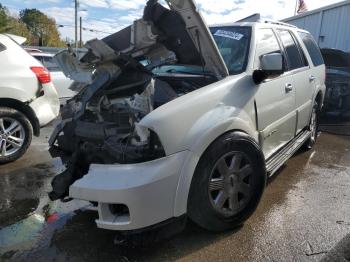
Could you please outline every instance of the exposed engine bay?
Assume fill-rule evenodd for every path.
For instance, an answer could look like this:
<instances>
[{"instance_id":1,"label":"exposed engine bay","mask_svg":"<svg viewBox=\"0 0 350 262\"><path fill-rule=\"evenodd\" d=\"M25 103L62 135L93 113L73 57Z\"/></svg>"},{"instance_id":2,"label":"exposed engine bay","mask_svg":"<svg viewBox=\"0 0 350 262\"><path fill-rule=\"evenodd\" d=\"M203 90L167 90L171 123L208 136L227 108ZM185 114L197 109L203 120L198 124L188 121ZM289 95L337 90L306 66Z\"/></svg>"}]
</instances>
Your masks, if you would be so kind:
<instances>
[{"instance_id":1,"label":"exposed engine bay","mask_svg":"<svg viewBox=\"0 0 350 262\"><path fill-rule=\"evenodd\" d=\"M150 161L165 156L164 149L156 133L138 124L148 114L159 107L181 96L217 81L226 74L220 71L220 66L215 64L210 53L218 50L207 48L207 53L202 52L200 42L210 33L202 30L200 23L195 34L189 33L186 25L179 13L165 8L153 0L147 3L143 19L135 21L133 25L122 30L102 40L93 40L86 43L87 54L79 60L71 49L57 54L56 59L67 76L76 81L71 88L79 88L80 92L63 107L61 115L62 119L56 128L50 139L50 152L53 157L60 157L67 168L63 173L55 177L52 183L53 190L49 195L51 200L64 199L68 196L69 187L73 182L87 174L90 164L130 164ZM200 72L180 72L172 71L155 74L151 70L164 64L176 64L196 66L201 68ZM175 30L166 30L166 28L175 28ZM173 6L179 1L173 1Z\"/></svg>"}]
</instances>

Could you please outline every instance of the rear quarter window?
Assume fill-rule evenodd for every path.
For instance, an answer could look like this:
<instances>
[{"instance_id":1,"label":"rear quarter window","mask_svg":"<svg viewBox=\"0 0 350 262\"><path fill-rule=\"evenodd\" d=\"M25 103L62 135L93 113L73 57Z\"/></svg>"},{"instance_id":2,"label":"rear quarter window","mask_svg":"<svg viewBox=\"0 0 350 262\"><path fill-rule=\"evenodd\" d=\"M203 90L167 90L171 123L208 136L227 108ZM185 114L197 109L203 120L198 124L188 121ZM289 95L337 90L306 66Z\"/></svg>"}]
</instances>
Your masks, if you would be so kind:
<instances>
[{"instance_id":1,"label":"rear quarter window","mask_svg":"<svg viewBox=\"0 0 350 262\"><path fill-rule=\"evenodd\" d=\"M298 32L298 33L307 49L313 62L314 66L318 66L324 64L324 61L322 55L318 46L312 36L308 33L302 32Z\"/></svg>"}]
</instances>

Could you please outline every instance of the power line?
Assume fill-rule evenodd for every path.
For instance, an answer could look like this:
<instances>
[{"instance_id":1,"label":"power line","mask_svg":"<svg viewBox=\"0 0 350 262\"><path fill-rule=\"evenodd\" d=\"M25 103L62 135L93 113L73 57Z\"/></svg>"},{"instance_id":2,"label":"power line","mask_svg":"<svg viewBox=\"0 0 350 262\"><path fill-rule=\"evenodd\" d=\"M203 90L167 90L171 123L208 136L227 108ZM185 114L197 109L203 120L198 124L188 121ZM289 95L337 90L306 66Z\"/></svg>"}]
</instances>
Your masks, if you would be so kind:
<instances>
[{"instance_id":1,"label":"power line","mask_svg":"<svg viewBox=\"0 0 350 262\"><path fill-rule=\"evenodd\" d=\"M84 17L83 18L84 20L95 21L103 22L106 23L110 23L105 20L101 19L102 18L93 17L89 15L90 16ZM72 18L72 16L59 14L60 17L67 18ZM116 20L115 22L117 22Z\"/></svg>"},{"instance_id":2,"label":"power line","mask_svg":"<svg viewBox=\"0 0 350 262\"><path fill-rule=\"evenodd\" d=\"M109 34L114 34L111 32L109 32L98 30L91 28L86 27L82 27L82 29L86 31L95 32ZM56 24L57 26L61 28L64 27L71 27L76 28L74 27L76 26L72 25Z\"/></svg>"}]
</instances>

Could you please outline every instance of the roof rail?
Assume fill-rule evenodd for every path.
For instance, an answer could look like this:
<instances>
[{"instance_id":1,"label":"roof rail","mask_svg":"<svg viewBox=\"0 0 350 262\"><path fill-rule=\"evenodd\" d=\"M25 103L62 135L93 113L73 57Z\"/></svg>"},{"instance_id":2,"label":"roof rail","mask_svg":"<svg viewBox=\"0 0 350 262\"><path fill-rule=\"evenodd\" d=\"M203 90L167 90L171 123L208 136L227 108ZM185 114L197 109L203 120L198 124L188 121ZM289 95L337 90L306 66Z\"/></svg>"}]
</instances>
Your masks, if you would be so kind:
<instances>
[{"instance_id":1,"label":"roof rail","mask_svg":"<svg viewBox=\"0 0 350 262\"><path fill-rule=\"evenodd\" d=\"M239 20L234 23L249 22L266 23L277 25L279 25L293 28L297 28L297 27L291 24L286 23L278 21L268 20L263 20L261 19L261 15L260 13L256 13L249 16Z\"/></svg>"},{"instance_id":2,"label":"roof rail","mask_svg":"<svg viewBox=\"0 0 350 262\"><path fill-rule=\"evenodd\" d=\"M298 28L297 27L291 24L286 23L278 21L273 21L267 20L263 22L268 23L276 25L280 25L294 28Z\"/></svg>"}]
</instances>

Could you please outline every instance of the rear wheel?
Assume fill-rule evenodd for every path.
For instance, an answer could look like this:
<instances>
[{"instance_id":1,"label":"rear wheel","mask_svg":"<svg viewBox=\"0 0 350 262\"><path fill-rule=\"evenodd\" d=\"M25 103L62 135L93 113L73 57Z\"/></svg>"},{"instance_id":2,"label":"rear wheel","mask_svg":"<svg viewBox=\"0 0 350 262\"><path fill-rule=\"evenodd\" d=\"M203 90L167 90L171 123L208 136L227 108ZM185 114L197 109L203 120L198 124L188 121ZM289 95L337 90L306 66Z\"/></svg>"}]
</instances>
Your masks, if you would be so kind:
<instances>
[{"instance_id":1,"label":"rear wheel","mask_svg":"<svg viewBox=\"0 0 350 262\"><path fill-rule=\"evenodd\" d=\"M0 107L0 164L8 163L16 160L20 158L27 150L30 145L32 138L33 130L31 125L29 121L26 116L17 110L5 107Z\"/></svg>"},{"instance_id":2,"label":"rear wheel","mask_svg":"<svg viewBox=\"0 0 350 262\"><path fill-rule=\"evenodd\" d=\"M188 205L188 215L197 224L206 229L214 231L221 231L236 227L243 223L255 210L261 198L266 182L266 175L263 157L260 153L256 144L253 140L243 133L230 133L221 137L210 146L201 158L195 172L191 186Z\"/></svg>"},{"instance_id":3,"label":"rear wheel","mask_svg":"<svg viewBox=\"0 0 350 262\"><path fill-rule=\"evenodd\" d=\"M309 130L311 132L311 136L310 137L305 143L304 147L308 150L312 149L316 142L318 134L318 124L319 112L318 105L316 102L313 108L310 121Z\"/></svg>"}]
</instances>

